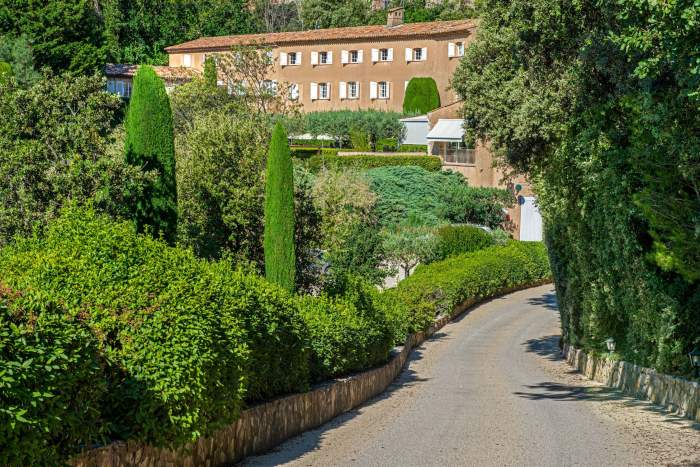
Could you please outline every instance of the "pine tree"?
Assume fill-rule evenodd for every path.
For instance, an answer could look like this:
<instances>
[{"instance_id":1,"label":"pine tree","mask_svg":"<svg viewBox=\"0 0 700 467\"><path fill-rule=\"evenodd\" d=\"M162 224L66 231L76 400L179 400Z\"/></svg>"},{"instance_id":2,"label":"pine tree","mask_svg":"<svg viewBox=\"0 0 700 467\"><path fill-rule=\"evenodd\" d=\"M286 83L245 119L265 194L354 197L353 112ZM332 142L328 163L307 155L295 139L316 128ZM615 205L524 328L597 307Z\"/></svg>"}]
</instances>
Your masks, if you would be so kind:
<instances>
[{"instance_id":1,"label":"pine tree","mask_svg":"<svg viewBox=\"0 0 700 467\"><path fill-rule=\"evenodd\" d=\"M266 277L270 281L278 284L288 290L293 290L295 285L295 245L294 192L293 167L287 140L286 132L279 121L274 129L268 155L266 175L265 204L264 247Z\"/></svg>"},{"instance_id":2,"label":"pine tree","mask_svg":"<svg viewBox=\"0 0 700 467\"><path fill-rule=\"evenodd\" d=\"M206 57L204 64L204 72L203 70L204 79L207 85L213 88L216 88L218 79L217 74L217 68L216 63L213 57Z\"/></svg>"},{"instance_id":3,"label":"pine tree","mask_svg":"<svg viewBox=\"0 0 700 467\"><path fill-rule=\"evenodd\" d=\"M435 79L428 77L422 78L412 78L407 86L403 103L403 113L408 114L413 113L424 114L440 107L440 98L438 88Z\"/></svg>"},{"instance_id":4,"label":"pine tree","mask_svg":"<svg viewBox=\"0 0 700 467\"><path fill-rule=\"evenodd\" d=\"M134 78L131 97L125 124L126 130L125 153L126 162L149 171L154 169L158 175L142 196L135 200L133 208L133 217L140 232L149 226L154 236L161 236L172 245L175 240L177 221L177 207L174 142L172 112L164 84L151 66L140 66Z\"/></svg>"}]
</instances>

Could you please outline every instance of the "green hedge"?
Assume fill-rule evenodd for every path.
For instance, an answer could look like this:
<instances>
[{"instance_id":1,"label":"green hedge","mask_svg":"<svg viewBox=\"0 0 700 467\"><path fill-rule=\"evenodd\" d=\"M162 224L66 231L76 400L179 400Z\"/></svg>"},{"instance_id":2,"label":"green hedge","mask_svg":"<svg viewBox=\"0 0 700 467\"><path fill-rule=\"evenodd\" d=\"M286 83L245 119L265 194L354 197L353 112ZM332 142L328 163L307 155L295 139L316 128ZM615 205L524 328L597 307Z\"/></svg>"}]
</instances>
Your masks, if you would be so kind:
<instances>
[{"instance_id":1,"label":"green hedge","mask_svg":"<svg viewBox=\"0 0 700 467\"><path fill-rule=\"evenodd\" d=\"M454 307L472 298L486 298L494 295L502 288L524 285L550 278L551 274L546 250L542 242L522 242L514 241L504 246L495 246L474 252L456 256L445 260L419 266L414 274L404 280L395 288L384 293L383 299L387 305L394 308L393 315L395 321L399 321L400 325L395 327L396 338L400 341L407 332L413 332L426 329L438 315L453 313Z\"/></svg>"},{"instance_id":2,"label":"green hedge","mask_svg":"<svg viewBox=\"0 0 700 467\"><path fill-rule=\"evenodd\" d=\"M401 144L397 152L412 152L423 153L427 154L428 149L427 145L405 144Z\"/></svg>"},{"instance_id":3,"label":"green hedge","mask_svg":"<svg viewBox=\"0 0 700 467\"><path fill-rule=\"evenodd\" d=\"M410 80L406 89L403 104L403 110L404 114L425 114L435 109L440 107L440 98L438 88L434 79L430 77L415 77Z\"/></svg>"},{"instance_id":4,"label":"green hedge","mask_svg":"<svg viewBox=\"0 0 700 467\"><path fill-rule=\"evenodd\" d=\"M496 242L492 235L481 228L467 225L448 225L440 228L437 233L438 237L437 257L441 259L445 259L453 256L483 249L495 245Z\"/></svg>"},{"instance_id":5,"label":"green hedge","mask_svg":"<svg viewBox=\"0 0 700 467\"><path fill-rule=\"evenodd\" d=\"M307 159L313 156L325 155L336 156L339 150L334 148L305 147L294 146L290 148L291 157L299 159Z\"/></svg>"},{"instance_id":6,"label":"green hedge","mask_svg":"<svg viewBox=\"0 0 700 467\"><path fill-rule=\"evenodd\" d=\"M73 377L81 381L88 377L86 371L99 356L101 366L84 390L98 392L79 398L87 403L99 400L72 425L67 420L58 434L50 431L38 434L44 447L60 445L65 440L78 440L87 445L103 438L135 438L157 445L181 444L233 421L246 400L257 400L288 392L306 390L309 379L309 361L305 338L305 327L293 297L260 278L235 270L228 262L208 262L196 259L189 250L170 248L162 242L135 233L132 223L113 223L86 210L69 210L50 227L45 238L27 238L0 250L0 276L7 286L24 294L14 302L12 312L27 310L17 318L37 342L43 341L35 319L54 319L46 304L58 303L65 307L64 320L77 322L70 331L59 330L62 335L85 335L83 351L71 354L66 368L78 368ZM17 425L9 430L22 442L22 450L31 451L38 443L31 438L19 438L24 427ZM20 346L8 353L11 359L33 350ZM93 355L90 334L99 340L100 356ZM64 385L68 393L77 389L69 382ZM44 408L39 394L31 398ZM49 458L54 454L47 449L41 453ZM45 417L55 416L48 409Z\"/></svg>"},{"instance_id":7,"label":"green hedge","mask_svg":"<svg viewBox=\"0 0 700 467\"><path fill-rule=\"evenodd\" d=\"M307 168L312 171L317 171L324 167L331 168L350 168L358 170L364 170L388 166L418 166L430 171L440 171L442 165L441 158L434 156L421 155L411 156L387 156L365 155L342 156L332 155L322 155L309 157L304 163Z\"/></svg>"},{"instance_id":8,"label":"green hedge","mask_svg":"<svg viewBox=\"0 0 700 467\"><path fill-rule=\"evenodd\" d=\"M331 297L327 296L315 297L308 296L301 299L301 312L308 328L309 336L309 345L312 351L312 375L315 381L319 381L375 366L386 361L393 344L393 335L383 309L380 304L378 293L374 287L357 279L348 279L349 283L343 287L342 295Z\"/></svg>"}]
</instances>

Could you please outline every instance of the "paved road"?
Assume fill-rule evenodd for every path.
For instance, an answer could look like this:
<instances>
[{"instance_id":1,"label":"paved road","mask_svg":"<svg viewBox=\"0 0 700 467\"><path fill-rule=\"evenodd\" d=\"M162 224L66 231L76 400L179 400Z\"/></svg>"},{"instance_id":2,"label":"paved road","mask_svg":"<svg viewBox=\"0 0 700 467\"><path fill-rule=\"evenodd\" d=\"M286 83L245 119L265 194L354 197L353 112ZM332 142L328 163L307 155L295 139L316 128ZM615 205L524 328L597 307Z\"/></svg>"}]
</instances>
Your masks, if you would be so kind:
<instances>
[{"instance_id":1,"label":"paved road","mask_svg":"<svg viewBox=\"0 0 700 467\"><path fill-rule=\"evenodd\" d=\"M288 465L301 466L587 466L700 465L700 426L667 414L655 406L624 397L572 372L558 355L559 322L554 293L549 285L515 293L483 304L449 325L413 353L408 366L387 392L355 410L317 429L290 440L269 454L247 460L245 465L256 466Z\"/></svg>"}]
</instances>

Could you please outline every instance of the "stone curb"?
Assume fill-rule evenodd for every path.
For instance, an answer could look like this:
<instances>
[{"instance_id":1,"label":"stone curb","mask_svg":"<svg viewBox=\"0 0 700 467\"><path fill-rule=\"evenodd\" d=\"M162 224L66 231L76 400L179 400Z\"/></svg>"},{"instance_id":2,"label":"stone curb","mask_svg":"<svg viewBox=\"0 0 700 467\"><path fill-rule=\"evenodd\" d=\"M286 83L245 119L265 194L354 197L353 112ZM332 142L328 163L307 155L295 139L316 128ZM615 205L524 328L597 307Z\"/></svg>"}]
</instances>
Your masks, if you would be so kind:
<instances>
[{"instance_id":1,"label":"stone curb","mask_svg":"<svg viewBox=\"0 0 700 467\"><path fill-rule=\"evenodd\" d=\"M408 335L405 345L393 349L389 361L382 366L314 386L310 391L281 397L244 410L237 421L206 438L201 438L197 441L177 450L171 450L143 445L133 441L117 442L82 453L72 459L71 464L76 467L112 467L135 466L143 467L168 466L186 467L231 465L249 456L266 452L288 439L319 426L356 407L384 391L401 372L412 349L418 346L434 333L475 304L516 291L548 283L552 280L544 280L517 287L504 288L489 297L471 299L457 306L451 314L438 317L427 331Z\"/></svg>"},{"instance_id":2,"label":"stone curb","mask_svg":"<svg viewBox=\"0 0 700 467\"><path fill-rule=\"evenodd\" d=\"M682 378L656 372L655 370L619 360L614 360L589 354L568 344L564 344L562 352L564 357L568 363L587 377L610 387L618 389L624 393L639 399L647 400L664 407L671 412L680 416L700 422L700 383L687 380Z\"/></svg>"}]
</instances>

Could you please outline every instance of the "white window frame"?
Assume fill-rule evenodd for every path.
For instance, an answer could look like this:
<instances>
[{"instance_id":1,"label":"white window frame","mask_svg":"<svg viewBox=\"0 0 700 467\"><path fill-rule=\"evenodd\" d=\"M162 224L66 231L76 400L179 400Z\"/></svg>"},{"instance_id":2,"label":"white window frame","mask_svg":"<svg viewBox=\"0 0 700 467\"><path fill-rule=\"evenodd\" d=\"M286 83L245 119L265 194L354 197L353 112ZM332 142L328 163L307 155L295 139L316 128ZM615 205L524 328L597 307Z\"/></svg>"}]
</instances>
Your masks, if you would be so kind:
<instances>
[{"instance_id":1,"label":"white window frame","mask_svg":"<svg viewBox=\"0 0 700 467\"><path fill-rule=\"evenodd\" d=\"M422 55L423 49L421 48L413 48L412 51L412 61L423 61Z\"/></svg>"},{"instance_id":2,"label":"white window frame","mask_svg":"<svg viewBox=\"0 0 700 467\"><path fill-rule=\"evenodd\" d=\"M298 83L290 83L289 90L289 99L293 101L295 101L299 100L300 94L300 88Z\"/></svg>"},{"instance_id":3,"label":"white window frame","mask_svg":"<svg viewBox=\"0 0 700 467\"><path fill-rule=\"evenodd\" d=\"M391 61L390 53L391 49L389 48L382 48L380 49L379 50L378 61L382 62L386 62Z\"/></svg>"},{"instance_id":4,"label":"white window frame","mask_svg":"<svg viewBox=\"0 0 700 467\"><path fill-rule=\"evenodd\" d=\"M295 66L300 65L300 53L298 52L290 52L286 54L287 58L287 65L291 66Z\"/></svg>"},{"instance_id":5,"label":"white window frame","mask_svg":"<svg viewBox=\"0 0 700 467\"><path fill-rule=\"evenodd\" d=\"M326 82L321 82L323 83L318 83L318 100L330 100L331 89L330 88L330 83ZM324 94L325 91L325 96Z\"/></svg>"},{"instance_id":6,"label":"white window frame","mask_svg":"<svg viewBox=\"0 0 700 467\"><path fill-rule=\"evenodd\" d=\"M390 83L386 81L381 81L377 83L377 99L389 99L390 97Z\"/></svg>"},{"instance_id":7,"label":"white window frame","mask_svg":"<svg viewBox=\"0 0 700 467\"><path fill-rule=\"evenodd\" d=\"M347 83L347 99L359 99L360 95L360 83L357 81L350 81L348 82Z\"/></svg>"},{"instance_id":8,"label":"white window frame","mask_svg":"<svg viewBox=\"0 0 700 467\"><path fill-rule=\"evenodd\" d=\"M359 50L353 50L349 51L349 63L355 64L360 63L361 63L361 51Z\"/></svg>"},{"instance_id":9,"label":"white window frame","mask_svg":"<svg viewBox=\"0 0 700 467\"><path fill-rule=\"evenodd\" d=\"M455 48L456 56L461 57L463 57L465 52L465 45L464 41L460 41L455 43Z\"/></svg>"},{"instance_id":10,"label":"white window frame","mask_svg":"<svg viewBox=\"0 0 700 467\"><path fill-rule=\"evenodd\" d=\"M193 58L191 54L183 54L182 61L182 66L185 67L189 68L193 66Z\"/></svg>"},{"instance_id":11,"label":"white window frame","mask_svg":"<svg viewBox=\"0 0 700 467\"><path fill-rule=\"evenodd\" d=\"M322 51L318 52L318 64L320 65L324 65L331 64L332 60L329 55L331 53L327 51Z\"/></svg>"}]
</instances>

